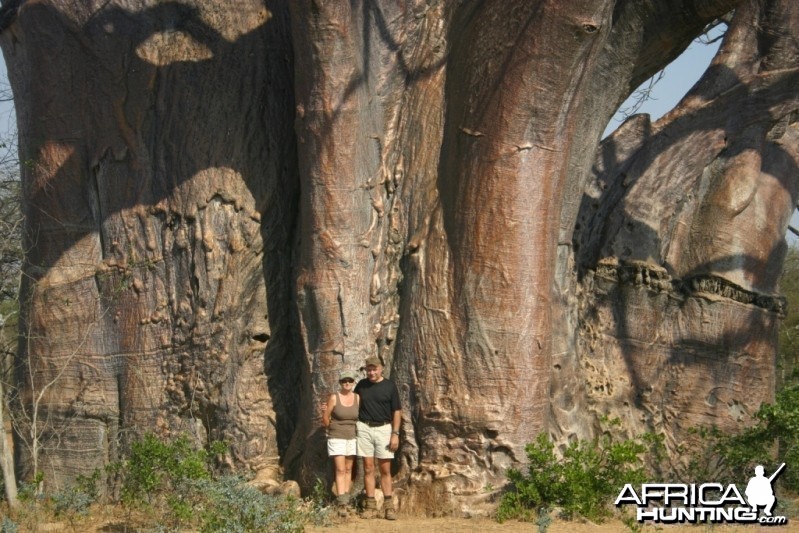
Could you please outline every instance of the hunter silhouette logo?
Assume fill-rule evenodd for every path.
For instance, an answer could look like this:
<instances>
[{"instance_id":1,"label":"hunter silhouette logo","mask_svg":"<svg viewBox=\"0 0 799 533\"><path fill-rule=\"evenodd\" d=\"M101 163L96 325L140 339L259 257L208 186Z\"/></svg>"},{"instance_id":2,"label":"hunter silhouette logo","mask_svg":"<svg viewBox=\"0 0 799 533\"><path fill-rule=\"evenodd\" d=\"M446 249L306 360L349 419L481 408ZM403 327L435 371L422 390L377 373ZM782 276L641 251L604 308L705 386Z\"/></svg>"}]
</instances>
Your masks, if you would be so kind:
<instances>
[{"instance_id":1,"label":"hunter silhouette logo","mask_svg":"<svg viewBox=\"0 0 799 533\"><path fill-rule=\"evenodd\" d=\"M782 463L774 473L768 478L764 478L764 466L758 465L755 469L755 477L750 479L746 489L745 494L753 512L757 512L759 506L765 506L764 513L766 517L772 517L771 512L776 501L772 487L772 483L785 467L785 463Z\"/></svg>"},{"instance_id":2,"label":"hunter silhouette logo","mask_svg":"<svg viewBox=\"0 0 799 533\"><path fill-rule=\"evenodd\" d=\"M755 476L750 479L744 492L745 499L735 484L724 485L720 483L683 484L679 483L644 483L637 492L631 484L625 484L614 503L618 507L629 504L636 505L637 522L672 523L757 523L763 525L784 525L789 520L784 516L771 516L776 500L772 484L785 468L784 462L767 479L764 474L765 468L759 464L755 469ZM761 517L759 508L764 508Z\"/></svg>"}]
</instances>

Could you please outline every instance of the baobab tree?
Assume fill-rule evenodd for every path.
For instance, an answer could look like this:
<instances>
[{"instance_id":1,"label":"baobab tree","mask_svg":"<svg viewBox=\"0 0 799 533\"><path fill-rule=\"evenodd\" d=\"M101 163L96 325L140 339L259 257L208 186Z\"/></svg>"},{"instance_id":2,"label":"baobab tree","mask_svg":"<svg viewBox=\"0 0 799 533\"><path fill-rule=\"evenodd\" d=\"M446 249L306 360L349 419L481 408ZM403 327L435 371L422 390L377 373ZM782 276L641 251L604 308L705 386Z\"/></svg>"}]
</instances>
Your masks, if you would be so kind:
<instances>
[{"instance_id":1,"label":"baobab tree","mask_svg":"<svg viewBox=\"0 0 799 533\"><path fill-rule=\"evenodd\" d=\"M797 196L797 44L799 9L792 0L396 1L240 1L232 5L206 0L164 2L124 0L76 2L5 2L0 37L17 103L27 222L21 361L28 361L30 393L57 377L40 406L49 424L41 439L45 479L54 484L117 458L133 436L145 430L229 441L229 465L267 477L289 476L309 486L325 467L318 407L342 369L358 369L367 355L379 355L402 390L404 419L397 474L409 509L433 489L462 509L480 506L486 485L501 486L506 467L524 461L524 445L542 431L559 440L596 435L606 415L621 418L623 430L660 432L674 451L695 424L737 428L773 393L776 332L783 305L776 283L785 252L784 233ZM606 124L631 91L679 55L708 25L723 19L730 25L719 52L704 76L673 111L655 123L636 115L601 142Z\"/></svg>"}]
</instances>

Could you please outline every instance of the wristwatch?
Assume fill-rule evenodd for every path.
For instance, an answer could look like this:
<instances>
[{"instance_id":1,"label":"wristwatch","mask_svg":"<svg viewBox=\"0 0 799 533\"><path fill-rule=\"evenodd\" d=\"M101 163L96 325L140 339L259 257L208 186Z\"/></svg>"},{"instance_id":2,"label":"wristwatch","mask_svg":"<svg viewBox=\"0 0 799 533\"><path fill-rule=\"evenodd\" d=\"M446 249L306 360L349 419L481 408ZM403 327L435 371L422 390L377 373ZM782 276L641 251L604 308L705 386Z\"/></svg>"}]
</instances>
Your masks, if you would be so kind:
<instances>
[{"instance_id":1,"label":"wristwatch","mask_svg":"<svg viewBox=\"0 0 799 533\"><path fill-rule=\"evenodd\" d=\"M392 431L392 434L399 436L400 434L400 432L398 431Z\"/></svg>"}]
</instances>

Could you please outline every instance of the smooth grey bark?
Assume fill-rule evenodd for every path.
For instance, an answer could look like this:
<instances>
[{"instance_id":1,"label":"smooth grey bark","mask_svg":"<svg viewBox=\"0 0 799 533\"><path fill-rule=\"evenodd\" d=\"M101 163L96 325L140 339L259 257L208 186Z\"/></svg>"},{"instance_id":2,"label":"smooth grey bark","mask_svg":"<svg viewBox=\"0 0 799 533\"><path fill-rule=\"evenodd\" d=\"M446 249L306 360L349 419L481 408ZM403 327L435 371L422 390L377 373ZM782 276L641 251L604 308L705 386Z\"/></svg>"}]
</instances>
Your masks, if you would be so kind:
<instances>
[{"instance_id":1,"label":"smooth grey bark","mask_svg":"<svg viewBox=\"0 0 799 533\"><path fill-rule=\"evenodd\" d=\"M8 425L9 419L6 404L6 391L2 380L0 380L0 422L3 426L0 435L0 470L2 470L5 497L9 508L14 509L19 505L13 448L12 435Z\"/></svg>"}]
</instances>

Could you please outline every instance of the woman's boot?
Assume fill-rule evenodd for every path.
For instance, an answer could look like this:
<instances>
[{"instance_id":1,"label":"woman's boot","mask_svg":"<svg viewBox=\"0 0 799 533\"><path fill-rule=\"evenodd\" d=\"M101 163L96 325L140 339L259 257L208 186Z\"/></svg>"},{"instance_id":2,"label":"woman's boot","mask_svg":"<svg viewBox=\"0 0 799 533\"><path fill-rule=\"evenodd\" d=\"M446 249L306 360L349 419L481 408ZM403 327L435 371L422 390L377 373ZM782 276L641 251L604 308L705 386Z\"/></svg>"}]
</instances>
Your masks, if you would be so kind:
<instances>
[{"instance_id":1,"label":"woman's boot","mask_svg":"<svg viewBox=\"0 0 799 533\"><path fill-rule=\"evenodd\" d=\"M348 494L344 494L342 495L338 495L336 499L336 503L337 513L339 517L347 517L349 513L349 505L350 499Z\"/></svg>"}]
</instances>

